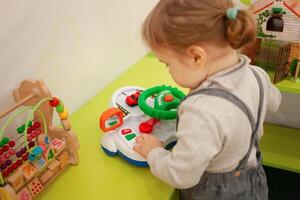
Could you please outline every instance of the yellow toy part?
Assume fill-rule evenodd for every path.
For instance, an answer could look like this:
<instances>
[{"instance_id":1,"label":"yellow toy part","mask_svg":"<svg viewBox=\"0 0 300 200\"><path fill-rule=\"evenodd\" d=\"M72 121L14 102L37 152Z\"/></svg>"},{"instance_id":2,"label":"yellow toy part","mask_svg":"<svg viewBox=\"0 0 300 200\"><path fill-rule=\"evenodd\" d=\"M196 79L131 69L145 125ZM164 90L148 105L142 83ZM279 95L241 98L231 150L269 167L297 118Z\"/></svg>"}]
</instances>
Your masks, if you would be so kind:
<instances>
[{"instance_id":1,"label":"yellow toy part","mask_svg":"<svg viewBox=\"0 0 300 200\"><path fill-rule=\"evenodd\" d=\"M64 120L68 118L68 109L67 111L66 107L62 113L58 113L59 116L61 120Z\"/></svg>"}]
</instances>

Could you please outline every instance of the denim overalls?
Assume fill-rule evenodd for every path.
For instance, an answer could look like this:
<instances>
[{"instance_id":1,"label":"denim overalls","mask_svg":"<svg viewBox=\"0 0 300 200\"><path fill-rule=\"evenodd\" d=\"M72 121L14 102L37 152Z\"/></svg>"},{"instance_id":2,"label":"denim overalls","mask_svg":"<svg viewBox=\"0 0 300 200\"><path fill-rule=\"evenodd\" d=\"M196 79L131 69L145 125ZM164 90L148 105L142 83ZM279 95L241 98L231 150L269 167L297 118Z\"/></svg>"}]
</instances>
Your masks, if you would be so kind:
<instances>
[{"instance_id":1,"label":"denim overalls","mask_svg":"<svg viewBox=\"0 0 300 200\"><path fill-rule=\"evenodd\" d=\"M252 69L253 72L259 84L260 94L259 108L258 111L257 122L255 122L255 118L249 108L238 98L234 95L222 89L211 88L205 89L190 94L185 98L195 95L203 94L223 98L231 102L239 108L248 118L251 124L252 130L251 142L248 151L235 170L224 173L209 173L205 172L196 186L188 189L179 190L179 196L180 200L268 200L268 190L265 172L261 163L261 154L258 145L258 132L261 119L264 95L264 91L261 79L257 73ZM247 164L251 151L255 145L257 151L256 156L258 165L255 167L248 167ZM177 127L179 120L177 117Z\"/></svg>"}]
</instances>

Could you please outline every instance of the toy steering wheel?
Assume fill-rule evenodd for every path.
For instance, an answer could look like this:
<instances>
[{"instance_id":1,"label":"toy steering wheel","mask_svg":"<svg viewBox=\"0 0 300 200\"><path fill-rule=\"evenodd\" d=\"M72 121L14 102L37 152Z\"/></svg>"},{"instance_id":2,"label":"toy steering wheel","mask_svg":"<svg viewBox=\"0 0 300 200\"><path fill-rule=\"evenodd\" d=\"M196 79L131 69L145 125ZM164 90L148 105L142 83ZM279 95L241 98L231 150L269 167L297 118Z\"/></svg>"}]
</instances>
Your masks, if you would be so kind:
<instances>
[{"instance_id":1,"label":"toy steering wheel","mask_svg":"<svg viewBox=\"0 0 300 200\"><path fill-rule=\"evenodd\" d=\"M160 119L171 120L176 118L177 116L177 110L176 110L181 101L185 96L185 94L176 88L175 88L168 86L158 86L145 90L140 96L138 102L138 104L141 110L146 114L151 117L156 119ZM148 105L147 102L147 98L154 95L156 95L154 102L154 108Z\"/></svg>"}]
</instances>

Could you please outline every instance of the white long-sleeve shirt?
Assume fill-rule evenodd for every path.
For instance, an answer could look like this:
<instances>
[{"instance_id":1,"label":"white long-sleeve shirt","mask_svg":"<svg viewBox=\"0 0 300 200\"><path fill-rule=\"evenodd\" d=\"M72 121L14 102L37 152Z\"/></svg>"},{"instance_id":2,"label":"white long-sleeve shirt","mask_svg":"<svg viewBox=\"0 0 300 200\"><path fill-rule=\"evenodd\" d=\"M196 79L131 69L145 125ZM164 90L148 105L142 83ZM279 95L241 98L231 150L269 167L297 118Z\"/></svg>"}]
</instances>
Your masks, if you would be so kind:
<instances>
[{"instance_id":1,"label":"white long-sleeve shirt","mask_svg":"<svg viewBox=\"0 0 300 200\"><path fill-rule=\"evenodd\" d=\"M250 123L247 117L240 109L230 102L224 99L217 97L205 95L195 95L186 99L179 108L178 113L180 119L176 135L179 139L171 152L162 148L157 148L151 151L148 155L147 160L153 174L171 186L182 189L189 188L197 184L205 171L213 173L219 173L233 171L238 165L240 160L244 157L248 150L250 143L250 139L252 132ZM271 83L267 74L260 68L250 65L250 60L245 56L240 55L240 61L237 65L213 75L206 80L195 90L200 90L206 88L221 88L227 90L235 95L243 101L249 108L256 120L259 103L259 88L258 83L253 73L250 68L253 68L260 76L263 82L265 97L262 112L262 118L260 122L259 139L263 133L263 123L266 113L271 113L277 110L281 101L281 94ZM248 161L248 166L256 166L257 164L255 152L257 151L254 146Z\"/></svg>"}]
</instances>

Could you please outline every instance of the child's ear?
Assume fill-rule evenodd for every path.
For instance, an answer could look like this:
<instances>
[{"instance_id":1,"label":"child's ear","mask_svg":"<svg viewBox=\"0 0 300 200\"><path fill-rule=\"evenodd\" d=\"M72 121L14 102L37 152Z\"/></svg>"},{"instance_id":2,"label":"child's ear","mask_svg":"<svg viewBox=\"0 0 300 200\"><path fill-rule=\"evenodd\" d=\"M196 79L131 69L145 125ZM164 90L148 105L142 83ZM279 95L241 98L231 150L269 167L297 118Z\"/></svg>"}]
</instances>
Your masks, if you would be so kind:
<instances>
[{"instance_id":1,"label":"child's ear","mask_svg":"<svg viewBox=\"0 0 300 200\"><path fill-rule=\"evenodd\" d=\"M193 59L193 63L196 68L200 68L206 65L207 61L207 57L208 57L206 52L203 47L196 45L194 45L190 47L186 50L186 52L190 59Z\"/></svg>"}]
</instances>

